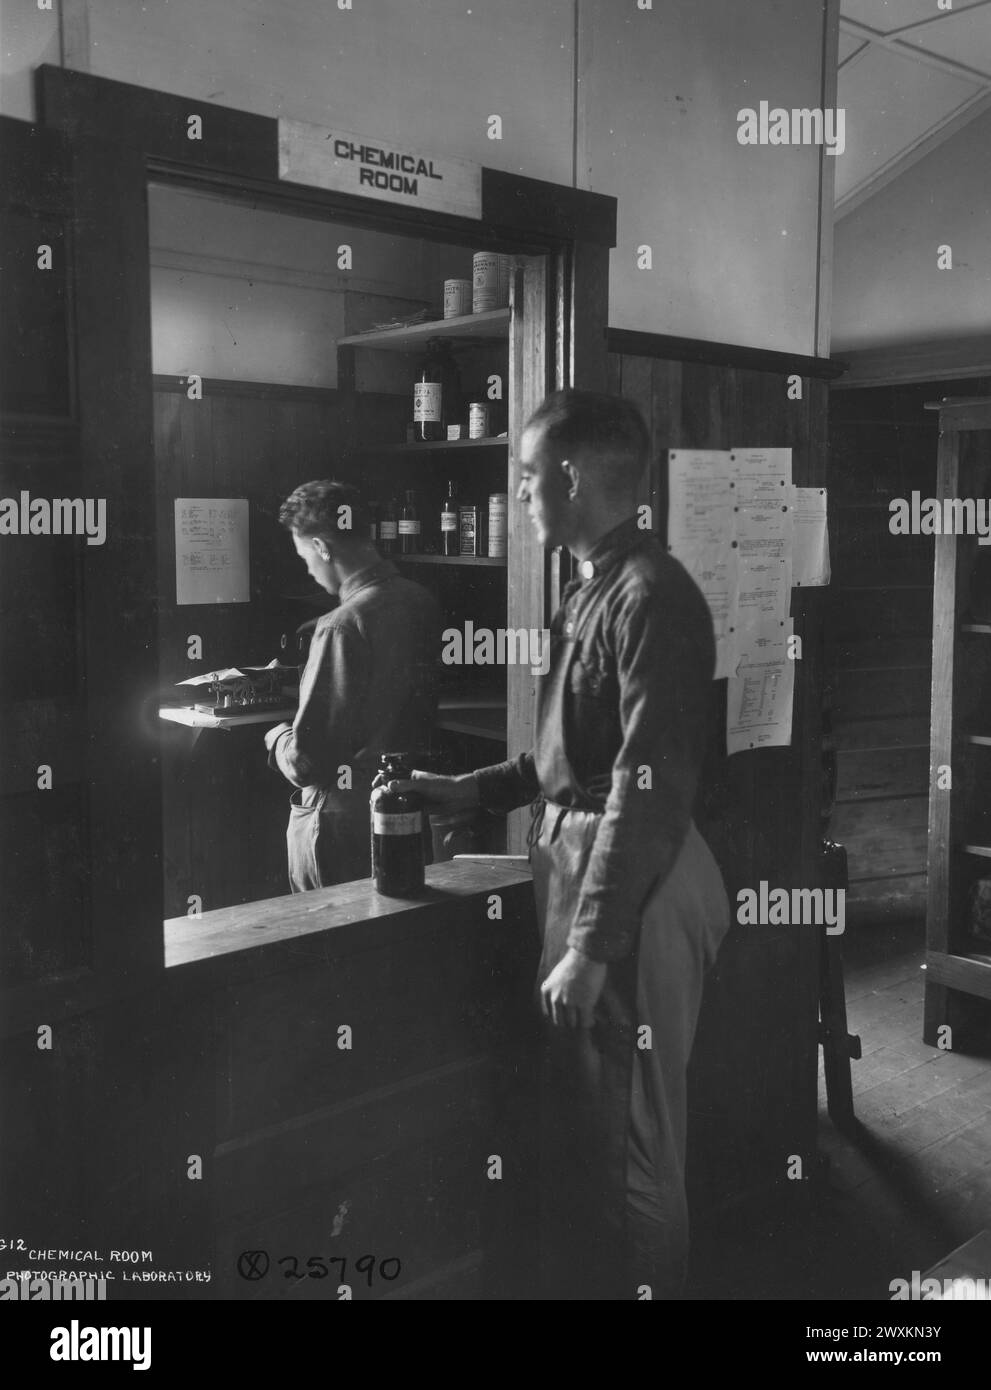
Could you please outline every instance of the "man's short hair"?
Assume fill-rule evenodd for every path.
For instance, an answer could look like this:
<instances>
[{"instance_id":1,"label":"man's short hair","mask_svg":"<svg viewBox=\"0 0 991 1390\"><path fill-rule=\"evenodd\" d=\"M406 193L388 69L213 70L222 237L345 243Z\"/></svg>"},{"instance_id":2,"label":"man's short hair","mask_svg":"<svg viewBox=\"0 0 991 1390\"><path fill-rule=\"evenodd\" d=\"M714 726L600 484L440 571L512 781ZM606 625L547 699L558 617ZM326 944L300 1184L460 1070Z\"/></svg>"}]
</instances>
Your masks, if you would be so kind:
<instances>
[{"instance_id":1,"label":"man's short hair","mask_svg":"<svg viewBox=\"0 0 991 1390\"><path fill-rule=\"evenodd\" d=\"M365 541L369 539L369 519L367 506L360 491L354 485L334 480L318 480L305 483L296 488L281 506L278 520L286 528L304 537L318 537L331 541Z\"/></svg>"},{"instance_id":2,"label":"man's short hair","mask_svg":"<svg viewBox=\"0 0 991 1390\"><path fill-rule=\"evenodd\" d=\"M584 391L562 390L549 394L528 421L526 428L538 427L558 460L581 456L586 464L590 462L606 491L623 493L635 490L650 453L650 435L640 411L630 402L620 397Z\"/></svg>"}]
</instances>

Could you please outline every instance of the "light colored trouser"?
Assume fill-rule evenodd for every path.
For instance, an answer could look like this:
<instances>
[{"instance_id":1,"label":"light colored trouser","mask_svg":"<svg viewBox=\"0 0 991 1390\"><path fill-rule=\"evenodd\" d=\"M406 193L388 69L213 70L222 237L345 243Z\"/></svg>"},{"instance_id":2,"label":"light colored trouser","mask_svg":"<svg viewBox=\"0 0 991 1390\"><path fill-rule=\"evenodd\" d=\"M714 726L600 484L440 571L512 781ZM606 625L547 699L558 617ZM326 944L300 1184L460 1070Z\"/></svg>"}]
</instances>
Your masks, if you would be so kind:
<instances>
[{"instance_id":1,"label":"light colored trouser","mask_svg":"<svg viewBox=\"0 0 991 1390\"><path fill-rule=\"evenodd\" d=\"M633 1298L639 1285L649 1284L654 1298L675 1296L682 1284L688 1247L688 1217L684 1179L687 1113L686 1075L698 1018L705 970L713 961L731 920L729 904L717 862L693 823L674 866L644 905L634 981L630 962L610 965L596 1026L561 1042L573 1051L573 1062L586 1079L571 1094L568 1103L599 1109L598 1127L614 1130L608 1138L597 1137L603 1172L622 1185L625 1157L625 1193L619 1194L625 1220L627 1272L619 1281ZM542 981L567 949L566 941L600 817L593 814L547 805L531 859L543 949L539 974ZM642 1026L650 1026L650 1048L638 1047ZM545 1095L541 1105L554 1103Z\"/></svg>"},{"instance_id":2,"label":"light colored trouser","mask_svg":"<svg viewBox=\"0 0 991 1390\"><path fill-rule=\"evenodd\" d=\"M287 831L288 871L291 890L295 893L369 877L370 873L370 836L368 803L370 780L356 777L353 789L348 791L329 790L312 787L294 791L290 799L290 815Z\"/></svg>"}]
</instances>

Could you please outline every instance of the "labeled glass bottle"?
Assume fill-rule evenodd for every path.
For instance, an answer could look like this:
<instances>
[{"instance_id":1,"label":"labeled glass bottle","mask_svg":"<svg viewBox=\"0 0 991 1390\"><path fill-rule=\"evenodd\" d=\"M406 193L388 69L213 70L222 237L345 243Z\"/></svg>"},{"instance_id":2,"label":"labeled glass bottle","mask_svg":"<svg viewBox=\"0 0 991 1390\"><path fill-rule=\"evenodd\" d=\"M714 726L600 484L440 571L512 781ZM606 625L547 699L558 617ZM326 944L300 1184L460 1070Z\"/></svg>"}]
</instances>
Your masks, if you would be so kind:
<instances>
[{"instance_id":1,"label":"labeled glass bottle","mask_svg":"<svg viewBox=\"0 0 991 1390\"><path fill-rule=\"evenodd\" d=\"M383 509L379 524L378 548L382 554L389 555L396 553L398 546L398 532L397 507L395 498L390 498Z\"/></svg>"},{"instance_id":2,"label":"labeled glass bottle","mask_svg":"<svg viewBox=\"0 0 991 1390\"><path fill-rule=\"evenodd\" d=\"M459 521L458 505L453 481L449 481L447 493L441 512L441 553L446 556L457 556L460 552Z\"/></svg>"},{"instance_id":3,"label":"labeled glass bottle","mask_svg":"<svg viewBox=\"0 0 991 1390\"><path fill-rule=\"evenodd\" d=\"M405 500L400 510L398 526L399 553L404 554L412 554L419 553L420 547L420 523L417 511L414 491L410 489L405 492Z\"/></svg>"},{"instance_id":4,"label":"labeled glass bottle","mask_svg":"<svg viewBox=\"0 0 991 1390\"><path fill-rule=\"evenodd\" d=\"M439 442L446 439L447 425L460 421L462 403L459 372L449 344L444 339L429 339L426 356L420 366L413 390L413 434L415 442Z\"/></svg>"},{"instance_id":5,"label":"labeled glass bottle","mask_svg":"<svg viewBox=\"0 0 991 1390\"><path fill-rule=\"evenodd\" d=\"M388 784L393 781L410 779L411 773L408 755L401 753L387 753L380 756L380 766L373 783L370 801L372 870L376 891L388 897L412 897L423 891L424 883L423 798L415 791L389 792Z\"/></svg>"}]
</instances>

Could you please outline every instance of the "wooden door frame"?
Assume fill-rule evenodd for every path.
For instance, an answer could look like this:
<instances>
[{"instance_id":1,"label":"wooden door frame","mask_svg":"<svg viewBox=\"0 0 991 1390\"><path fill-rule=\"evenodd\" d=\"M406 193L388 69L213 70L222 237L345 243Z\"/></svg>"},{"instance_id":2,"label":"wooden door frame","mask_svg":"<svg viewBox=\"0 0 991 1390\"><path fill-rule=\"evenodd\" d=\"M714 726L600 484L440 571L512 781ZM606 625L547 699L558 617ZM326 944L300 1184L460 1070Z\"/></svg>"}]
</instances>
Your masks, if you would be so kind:
<instances>
[{"instance_id":1,"label":"wooden door frame","mask_svg":"<svg viewBox=\"0 0 991 1390\"><path fill-rule=\"evenodd\" d=\"M279 120L47 65L35 72L40 125L60 131L68 139L75 161L74 251L77 395L81 446L80 492L107 500L108 539L97 555L86 557L84 633L88 704L87 777L91 791L93 969L76 1007L85 1007L94 994L129 992L164 968L162 933L161 784L154 696L158 687L156 527L147 187L151 180L211 191L293 213L396 233L545 256L556 266L559 302L569 333L562 347L560 316L553 374L542 360L527 398L541 395L545 385L604 383L608 250L616 241L616 202L612 198L482 167L479 222L278 181ZM546 620L545 566L526 566L514 603L514 625L539 626ZM512 753L531 731L517 691L509 737ZM603 281L576 294L579 270L587 261ZM202 118L202 139L187 138L191 115Z\"/></svg>"}]
</instances>

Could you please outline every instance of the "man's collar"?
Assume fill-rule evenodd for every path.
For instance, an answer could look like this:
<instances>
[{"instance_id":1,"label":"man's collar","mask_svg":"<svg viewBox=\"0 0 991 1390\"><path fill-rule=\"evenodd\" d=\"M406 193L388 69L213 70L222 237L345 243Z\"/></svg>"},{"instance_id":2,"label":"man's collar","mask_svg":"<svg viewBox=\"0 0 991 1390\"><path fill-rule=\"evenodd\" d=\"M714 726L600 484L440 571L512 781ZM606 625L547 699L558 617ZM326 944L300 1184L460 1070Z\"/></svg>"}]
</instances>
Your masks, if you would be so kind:
<instances>
[{"instance_id":1,"label":"man's collar","mask_svg":"<svg viewBox=\"0 0 991 1390\"><path fill-rule=\"evenodd\" d=\"M626 554L642 537L643 533L638 525L638 517L634 514L603 535L595 545L586 558L577 564L576 571L582 582L588 582L606 572Z\"/></svg>"},{"instance_id":2,"label":"man's collar","mask_svg":"<svg viewBox=\"0 0 991 1390\"><path fill-rule=\"evenodd\" d=\"M384 557L379 560L352 573L342 582L339 592L340 602L345 602L357 591L371 584L377 583L397 575L398 571L393 563Z\"/></svg>"}]
</instances>

